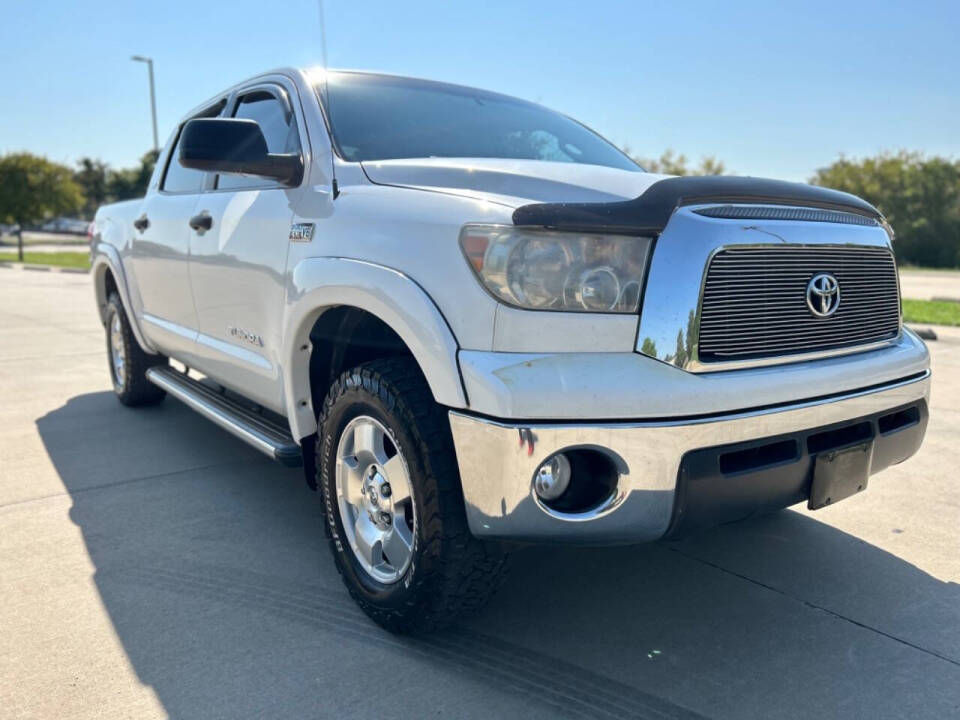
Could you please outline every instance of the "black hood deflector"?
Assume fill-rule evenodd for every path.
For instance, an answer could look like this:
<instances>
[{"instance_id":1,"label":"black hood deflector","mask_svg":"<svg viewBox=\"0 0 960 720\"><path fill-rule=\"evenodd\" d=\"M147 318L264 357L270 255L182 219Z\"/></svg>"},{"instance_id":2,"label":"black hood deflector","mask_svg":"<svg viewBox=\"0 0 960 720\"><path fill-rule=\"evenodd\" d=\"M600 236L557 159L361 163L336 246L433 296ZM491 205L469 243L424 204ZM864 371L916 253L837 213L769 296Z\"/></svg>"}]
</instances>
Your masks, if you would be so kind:
<instances>
[{"instance_id":1,"label":"black hood deflector","mask_svg":"<svg viewBox=\"0 0 960 720\"><path fill-rule=\"evenodd\" d=\"M738 176L688 176L667 178L654 183L641 195L633 200L597 203L540 203L524 205L513 211L513 223L518 226L543 227L567 231L657 234L661 232L675 209L683 205L717 203L794 205L854 213L882 222L884 217L872 205L851 194L805 184Z\"/></svg>"}]
</instances>

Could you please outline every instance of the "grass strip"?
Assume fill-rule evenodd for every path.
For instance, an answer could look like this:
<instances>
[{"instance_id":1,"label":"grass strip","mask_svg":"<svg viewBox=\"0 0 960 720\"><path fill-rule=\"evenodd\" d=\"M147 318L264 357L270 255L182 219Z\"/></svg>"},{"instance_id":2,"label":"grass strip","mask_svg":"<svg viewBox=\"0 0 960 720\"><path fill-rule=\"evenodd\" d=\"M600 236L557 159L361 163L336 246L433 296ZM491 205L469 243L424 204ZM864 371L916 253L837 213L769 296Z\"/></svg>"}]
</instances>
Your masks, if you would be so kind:
<instances>
[{"instance_id":1,"label":"grass strip","mask_svg":"<svg viewBox=\"0 0 960 720\"><path fill-rule=\"evenodd\" d=\"M955 326L960 326L960 302L919 300L903 299L903 306L904 322L909 323Z\"/></svg>"},{"instance_id":2,"label":"grass strip","mask_svg":"<svg viewBox=\"0 0 960 720\"><path fill-rule=\"evenodd\" d=\"M57 252L28 252L24 253L23 262L27 264L44 265L86 269L90 267L89 252L73 252L69 251ZM5 252L0 254L0 262L20 262L16 253Z\"/></svg>"}]
</instances>

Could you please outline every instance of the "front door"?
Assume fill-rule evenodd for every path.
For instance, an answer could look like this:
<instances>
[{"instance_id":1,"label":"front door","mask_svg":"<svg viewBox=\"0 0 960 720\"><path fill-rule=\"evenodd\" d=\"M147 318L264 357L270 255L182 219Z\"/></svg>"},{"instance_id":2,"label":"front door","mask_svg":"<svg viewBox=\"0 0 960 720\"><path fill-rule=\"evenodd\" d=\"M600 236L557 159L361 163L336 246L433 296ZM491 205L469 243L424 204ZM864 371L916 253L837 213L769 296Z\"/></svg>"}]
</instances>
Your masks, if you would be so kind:
<instances>
[{"instance_id":1,"label":"front door","mask_svg":"<svg viewBox=\"0 0 960 720\"><path fill-rule=\"evenodd\" d=\"M196 367L230 388L271 409L282 412L284 408L280 360L287 251L292 217L292 196L299 191L264 178L220 174L212 191L202 195L195 214L209 217L209 229L201 227L192 233L190 272L198 319L197 353L202 356ZM242 90L235 98L229 116L257 120L271 153L301 153L298 125L287 88L268 83Z\"/></svg>"}]
</instances>

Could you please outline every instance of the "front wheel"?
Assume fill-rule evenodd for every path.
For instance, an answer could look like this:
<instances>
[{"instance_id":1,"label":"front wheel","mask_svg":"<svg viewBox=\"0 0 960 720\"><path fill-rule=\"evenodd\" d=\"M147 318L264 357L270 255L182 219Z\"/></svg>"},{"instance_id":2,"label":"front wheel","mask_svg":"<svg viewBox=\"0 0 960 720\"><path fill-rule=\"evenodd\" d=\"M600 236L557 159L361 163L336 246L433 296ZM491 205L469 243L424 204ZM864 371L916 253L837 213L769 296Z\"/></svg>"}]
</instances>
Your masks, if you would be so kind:
<instances>
[{"instance_id":1,"label":"front wheel","mask_svg":"<svg viewBox=\"0 0 960 720\"><path fill-rule=\"evenodd\" d=\"M390 358L367 363L343 374L333 385L323 405L317 448L318 486L322 492L331 547L338 569L352 597L373 620L392 632L428 631L448 624L464 612L481 607L499 585L506 569L506 557L499 547L477 540L468 531L453 444L446 413L435 401L416 363L407 358Z\"/></svg>"},{"instance_id":2,"label":"front wheel","mask_svg":"<svg viewBox=\"0 0 960 720\"><path fill-rule=\"evenodd\" d=\"M137 406L157 403L164 398L166 392L146 379L146 370L153 366L167 364L167 359L161 355L150 355L141 348L133 334L119 294L112 293L108 299L106 323L107 349L111 378L114 390L121 403L130 406Z\"/></svg>"}]
</instances>

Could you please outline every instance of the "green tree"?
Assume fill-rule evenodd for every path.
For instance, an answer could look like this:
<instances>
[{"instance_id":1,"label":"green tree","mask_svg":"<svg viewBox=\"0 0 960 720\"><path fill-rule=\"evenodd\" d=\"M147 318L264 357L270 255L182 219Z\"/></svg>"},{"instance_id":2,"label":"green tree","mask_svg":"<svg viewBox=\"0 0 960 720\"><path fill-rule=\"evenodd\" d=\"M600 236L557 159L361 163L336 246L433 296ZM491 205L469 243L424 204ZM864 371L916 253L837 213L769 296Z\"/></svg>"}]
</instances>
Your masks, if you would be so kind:
<instances>
[{"instance_id":1,"label":"green tree","mask_svg":"<svg viewBox=\"0 0 960 720\"><path fill-rule=\"evenodd\" d=\"M642 167L650 172L669 175L718 175L727 174L725 164L712 156L706 156L702 157L699 165L695 167L689 167L688 158L683 154L676 154L672 149L668 149L662 153L658 159L649 159L631 155L634 160ZM623 150L629 155L631 150L627 147Z\"/></svg>"},{"instance_id":2,"label":"green tree","mask_svg":"<svg viewBox=\"0 0 960 720\"><path fill-rule=\"evenodd\" d=\"M811 183L855 194L874 204L885 216L896 231L895 246L899 260L906 263L934 267L960 267L960 162L938 157L927 157L919 153L902 151L856 160L842 157L828 167L818 170Z\"/></svg>"},{"instance_id":3,"label":"green tree","mask_svg":"<svg viewBox=\"0 0 960 720\"><path fill-rule=\"evenodd\" d=\"M698 175L717 175L732 174L727 171L724 163L713 156L705 156L701 158L700 165L693 171L689 174Z\"/></svg>"},{"instance_id":4,"label":"green tree","mask_svg":"<svg viewBox=\"0 0 960 720\"><path fill-rule=\"evenodd\" d=\"M107 182L107 193L111 201L118 201L141 197L145 195L152 174L157 160L157 152L152 150L142 156L140 163L137 167L127 168L109 172Z\"/></svg>"},{"instance_id":5,"label":"green tree","mask_svg":"<svg viewBox=\"0 0 960 720\"><path fill-rule=\"evenodd\" d=\"M73 174L73 179L81 188L85 197L83 212L86 218L92 218L97 208L108 200L108 178L111 171L105 162L87 157L83 157L77 162L78 168Z\"/></svg>"},{"instance_id":6,"label":"green tree","mask_svg":"<svg viewBox=\"0 0 960 720\"><path fill-rule=\"evenodd\" d=\"M683 331L679 329L677 338L676 349L672 359L673 363L678 367L684 367L686 364L689 357L684 339Z\"/></svg>"},{"instance_id":7,"label":"green tree","mask_svg":"<svg viewBox=\"0 0 960 720\"><path fill-rule=\"evenodd\" d=\"M12 153L0 157L0 220L22 226L26 223L46 219L55 215L75 213L84 205L83 192L74 180L70 168L29 153ZM19 257L22 261L22 230L18 238Z\"/></svg>"}]
</instances>

